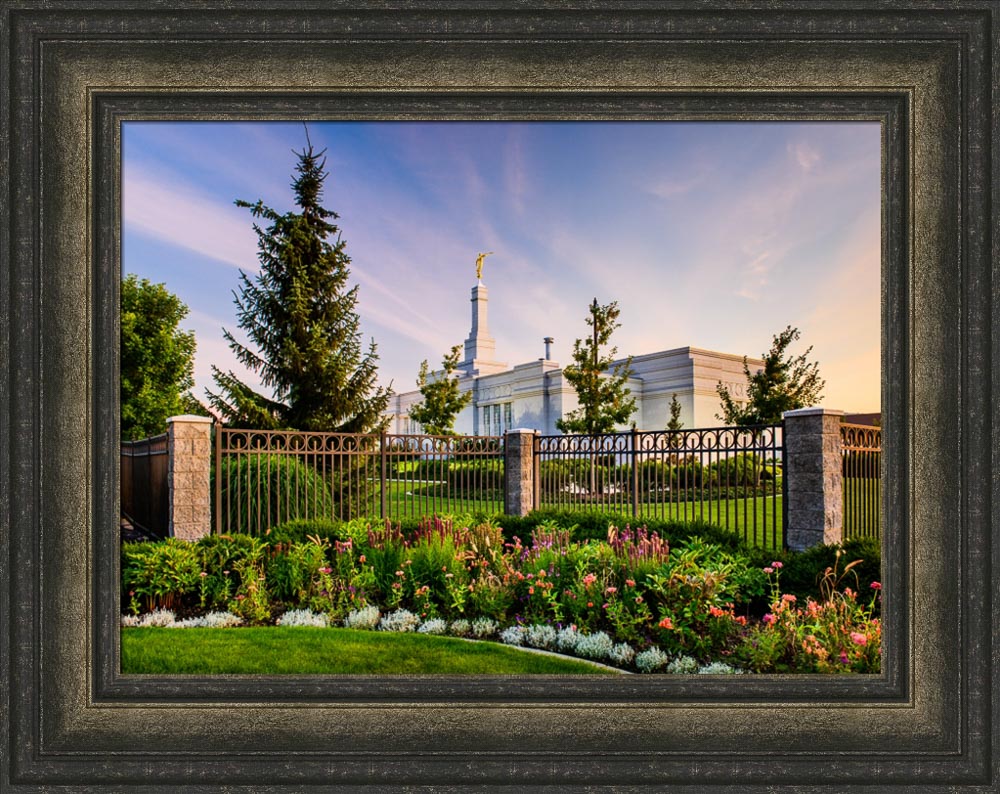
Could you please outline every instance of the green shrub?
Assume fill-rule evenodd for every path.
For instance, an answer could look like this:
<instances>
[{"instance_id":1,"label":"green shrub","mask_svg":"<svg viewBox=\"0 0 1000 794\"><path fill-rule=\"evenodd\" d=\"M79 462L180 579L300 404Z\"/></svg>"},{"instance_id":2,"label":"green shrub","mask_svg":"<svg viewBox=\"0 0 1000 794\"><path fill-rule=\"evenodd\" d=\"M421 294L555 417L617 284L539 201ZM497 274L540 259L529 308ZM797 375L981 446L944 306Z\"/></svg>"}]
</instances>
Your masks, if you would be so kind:
<instances>
[{"instance_id":1,"label":"green shrub","mask_svg":"<svg viewBox=\"0 0 1000 794\"><path fill-rule=\"evenodd\" d=\"M230 600L244 585L241 576L241 562L247 560L255 564L260 563L264 560L265 545L263 541L249 535L218 535L204 537L198 541L196 545L201 564L201 569L204 573L198 587L199 607L204 608L228 610Z\"/></svg>"},{"instance_id":2,"label":"green shrub","mask_svg":"<svg viewBox=\"0 0 1000 794\"><path fill-rule=\"evenodd\" d=\"M499 459L484 459L452 462L447 469L447 483L454 493L464 491L475 492L487 490L499 490L504 488L504 472L503 461Z\"/></svg>"},{"instance_id":3,"label":"green shrub","mask_svg":"<svg viewBox=\"0 0 1000 794\"><path fill-rule=\"evenodd\" d=\"M296 519L327 517L335 515L335 505L330 485L318 471L295 458L281 455L255 454L224 459L222 468L221 512L225 531L230 534L244 534L261 535L274 526Z\"/></svg>"},{"instance_id":4,"label":"green shrub","mask_svg":"<svg viewBox=\"0 0 1000 794\"><path fill-rule=\"evenodd\" d=\"M280 551L269 555L265 563L265 574L269 589L275 599L293 608L306 605L312 593L317 576L317 572L327 564L327 544L308 542L288 542L282 545Z\"/></svg>"},{"instance_id":5,"label":"green shrub","mask_svg":"<svg viewBox=\"0 0 1000 794\"><path fill-rule=\"evenodd\" d=\"M186 596L191 596L197 591L201 578L201 559L196 545L175 539L168 539L160 542L127 543L122 545L122 585L127 602L134 605L141 603L148 612L157 609L178 609Z\"/></svg>"},{"instance_id":6,"label":"green shrub","mask_svg":"<svg viewBox=\"0 0 1000 794\"><path fill-rule=\"evenodd\" d=\"M332 541L345 539L350 533L345 530L349 523L335 521L324 517L304 518L291 520L272 527L263 539L270 545L309 542L310 536Z\"/></svg>"}]
</instances>

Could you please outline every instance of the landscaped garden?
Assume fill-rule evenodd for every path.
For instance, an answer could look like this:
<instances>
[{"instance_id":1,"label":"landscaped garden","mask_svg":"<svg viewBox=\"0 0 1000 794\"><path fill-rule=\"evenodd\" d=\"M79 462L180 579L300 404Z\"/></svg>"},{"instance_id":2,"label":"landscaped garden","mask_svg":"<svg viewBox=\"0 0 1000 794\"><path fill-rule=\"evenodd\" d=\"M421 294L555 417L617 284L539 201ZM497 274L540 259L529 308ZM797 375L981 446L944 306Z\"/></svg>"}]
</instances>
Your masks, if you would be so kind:
<instances>
[{"instance_id":1,"label":"landscaped garden","mask_svg":"<svg viewBox=\"0 0 1000 794\"><path fill-rule=\"evenodd\" d=\"M630 528L619 515L576 513L536 513L526 518L463 516L397 523L297 521L274 527L263 536L211 536L194 543L171 541L123 544L123 673L409 673L612 672L554 656L516 650L542 650L640 673L878 673L881 665L880 558L877 541L850 541L842 547L819 547L800 553L767 551L743 545L735 535L705 524L655 520Z\"/></svg>"}]
</instances>

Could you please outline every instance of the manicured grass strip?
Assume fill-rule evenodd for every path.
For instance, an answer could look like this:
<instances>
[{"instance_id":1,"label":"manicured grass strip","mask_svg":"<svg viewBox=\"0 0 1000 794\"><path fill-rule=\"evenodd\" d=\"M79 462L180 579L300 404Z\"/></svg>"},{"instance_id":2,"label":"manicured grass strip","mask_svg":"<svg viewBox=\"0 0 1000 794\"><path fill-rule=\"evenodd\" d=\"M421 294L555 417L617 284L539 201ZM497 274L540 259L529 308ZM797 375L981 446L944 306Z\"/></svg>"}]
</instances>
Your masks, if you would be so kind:
<instances>
[{"instance_id":1,"label":"manicured grass strip","mask_svg":"<svg viewBox=\"0 0 1000 794\"><path fill-rule=\"evenodd\" d=\"M226 629L202 628L127 628L122 630L121 670L125 674L376 674L381 675L448 674L609 674L608 670L581 661L526 652L494 643L467 642L456 638L331 628L286 627L251 627Z\"/></svg>"}]
</instances>

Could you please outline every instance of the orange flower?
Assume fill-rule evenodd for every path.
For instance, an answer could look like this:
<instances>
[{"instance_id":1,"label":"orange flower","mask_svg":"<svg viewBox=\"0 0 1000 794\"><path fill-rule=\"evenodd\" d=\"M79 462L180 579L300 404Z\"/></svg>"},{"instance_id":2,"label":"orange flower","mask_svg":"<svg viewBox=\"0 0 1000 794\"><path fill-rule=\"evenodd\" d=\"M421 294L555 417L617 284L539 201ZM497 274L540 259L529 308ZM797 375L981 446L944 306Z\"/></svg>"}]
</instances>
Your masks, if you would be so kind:
<instances>
[{"instance_id":1,"label":"orange flower","mask_svg":"<svg viewBox=\"0 0 1000 794\"><path fill-rule=\"evenodd\" d=\"M658 626L662 629L670 630L674 628L671 620L669 617L665 617L659 622Z\"/></svg>"}]
</instances>

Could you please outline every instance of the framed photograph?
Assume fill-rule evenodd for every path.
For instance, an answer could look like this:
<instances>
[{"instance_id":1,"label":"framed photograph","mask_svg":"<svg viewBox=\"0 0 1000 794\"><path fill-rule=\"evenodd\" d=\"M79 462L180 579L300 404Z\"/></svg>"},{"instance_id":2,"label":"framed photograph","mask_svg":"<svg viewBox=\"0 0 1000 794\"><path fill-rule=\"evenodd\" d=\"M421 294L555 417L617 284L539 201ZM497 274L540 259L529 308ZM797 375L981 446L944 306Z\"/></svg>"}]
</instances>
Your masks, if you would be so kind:
<instances>
[{"instance_id":1,"label":"framed photograph","mask_svg":"<svg viewBox=\"0 0 1000 794\"><path fill-rule=\"evenodd\" d=\"M0 47L8 88L1 103L4 273L0 457L8 474L0 491L0 580L5 581L0 639L0 783L15 793L64 784L76 790L160 789L291 791L314 787L635 789L680 786L713 791L780 789L991 790L995 784L992 532L998 493L994 472L993 197L996 3L968 0L939 11L918 3L867 6L815 3L729 5L621 3L535 10L516 5L433 4L418 11L304 4L181 7L94 3L65 6L4 0L0 5ZM119 358L125 129L148 122L300 122L529 122L846 123L879 127L880 229L883 647L881 673L866 676L270 675L128 675L120 669ZM470 366L490 352L473 328Z\"/></svg>"}]
</instances>

